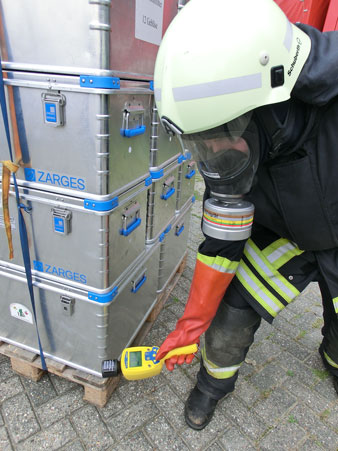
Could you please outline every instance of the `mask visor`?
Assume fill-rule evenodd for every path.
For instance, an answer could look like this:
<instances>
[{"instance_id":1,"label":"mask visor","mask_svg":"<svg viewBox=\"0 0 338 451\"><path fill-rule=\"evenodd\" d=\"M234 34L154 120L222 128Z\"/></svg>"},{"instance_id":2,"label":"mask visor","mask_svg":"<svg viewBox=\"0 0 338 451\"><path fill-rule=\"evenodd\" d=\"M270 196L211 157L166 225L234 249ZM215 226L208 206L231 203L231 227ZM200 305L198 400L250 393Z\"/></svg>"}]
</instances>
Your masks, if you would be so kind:
<instances>
[{"instance_id":1,"label":"mask visor","mask_svg":"<svg viewBox=\"0 0 338 451\"><path fill-rule=\"evenodd\" d=\"M242 172L247 167L251 160L251 149L247 134L249 125L251 120L252 112L249 112L221 126L205 131L192 134L185 134L181 135L184 148L191 152L201 171L203 176L209 179L220 180L229 180Z\"/></svg>"}]
</instances>

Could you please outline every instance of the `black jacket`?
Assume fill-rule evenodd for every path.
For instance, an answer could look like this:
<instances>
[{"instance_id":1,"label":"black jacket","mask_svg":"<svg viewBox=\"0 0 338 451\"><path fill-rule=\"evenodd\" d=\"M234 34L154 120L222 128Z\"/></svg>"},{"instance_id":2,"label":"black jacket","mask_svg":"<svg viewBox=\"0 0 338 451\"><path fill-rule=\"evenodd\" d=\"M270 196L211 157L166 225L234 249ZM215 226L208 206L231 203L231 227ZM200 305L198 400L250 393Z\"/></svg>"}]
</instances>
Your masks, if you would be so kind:
<instances>
[{"instance_id":1,"label":"black jacket","mask_svg":"<svg viewBox=\"0 0 338 451\"><path fill-rule=\"evenodd\" d=\"M270 143L267 129L264 125L261 130L265 143L262 149L262 157L256 175L256 182L247 197L255 206L254 222L252 237L254 242L256 231L268 239L286 238L294 242L302 250L314 251L320 274L326 282L331 296L334 301L338 299L338 32L322 33L310 26L298 25L302 30L310 36L312 45L308 59L291 94L291 99L285 104L288 108L285 117L285 110L281 104L268 107L268 114L262 114L263 120L272 116L271 111L275 112L275 117L285 121L281 135L282 139L278 152L274 152L273 139ZM219 256L232 261L240 262L246 241L223 241L208 237L199 247L199 253L210 256ZM272 320L269 314L262 313L260 306L251 296L244 293L245 299L268 321ZM337 307L333 308L338 315ZM258 119L261 115L256 111Z\"/></svg>"},{"instance_id":2,"label":"black jacket","mask_svg":"<svg viewBox=\"0 0 338 451\"><path fill-rule=\"evenodd\" d=\"M273 231L279 236L292 240L303 250L324 250L338 246L338 35L338 31L323 33L310 26L299 24L298 26L311 38L311 51L291 95L292 108L285 126L286 140L279 155L271 160L269 152L265 153L257 172L256 183L247 198L255 204L254 222L262 225ZM245 242L226 242L207 237L205 241L200 245L199 252L211 256L219 255L232 260L240 260ZM312 124L309 128L309 117L312 117Z\"/></svg>"},{"instance_id":3,"label":"black jacket","mask_svg":"<svg viewBox=\"0 0 338 451\"><path fill-rule=\"evenodd\" d=\"M286 119L283 132L285 139L277 155L266 155L257 172L257 182L248 197L255 204L255 221L280 235L293 241L303 250L322 250L338 247L338 31L323 33L309 26L299 25L302 30L311 37L311 51L291 95L291 112Z\"/></svg>"}]
</instances>

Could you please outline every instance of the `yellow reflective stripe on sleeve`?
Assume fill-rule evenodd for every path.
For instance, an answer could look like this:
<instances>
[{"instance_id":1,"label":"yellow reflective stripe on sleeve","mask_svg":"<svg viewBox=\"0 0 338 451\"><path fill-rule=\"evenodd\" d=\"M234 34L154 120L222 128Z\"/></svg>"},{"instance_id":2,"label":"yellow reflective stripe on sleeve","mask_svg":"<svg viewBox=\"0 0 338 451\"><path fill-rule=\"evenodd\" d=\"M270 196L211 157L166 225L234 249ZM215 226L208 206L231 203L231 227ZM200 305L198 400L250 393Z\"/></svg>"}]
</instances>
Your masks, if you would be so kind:
<instances>
[{"instance_id":1,"label":"yellow reflective stripe on sleeve","mask_svg":"<svg viewBox=\"0 0 338 451\"><path fill-rule=\"evenodd\" d=\"M264 256L257 246L253 242L250 238L245 247L244 254L248 259L252 265L255 269L274 290L284 299L289 303L297 296L301 293L280 274L268 260Z\"/></svg>"},{"instance_id":2,"label":"yellow reflective stripe on sleeve","mask_svg":"<svg viewBox=\"0 0 338 451\"><path fill-rule=\"evenodd\" d=\"M324 350L324 354L325 358L329 364L333 367L338 369L338 364L333 361L327 354Z\"/></svg>"},{"instance_id":3,"label":"yellow reflective stripe on sleeve","mask_svg":"<svg viewBox=\"0 0 338 451\"><path fill-rule=\"evenodd\" d=\"M299 249L298 247L289 240L284 238L280 238L264 249L262 253L273 266L277 270L294 257L303 253L304 251Z\"/></svg>"},{"instance_id":4,"label":"yellow reflective stripe on sleeve","mask_svg":"<svg viewBox=\"0 0 338 451\"><path fill-rule=\"evenodd\" d=\"M203 364L208 374L217 379L225 379L233 377L239 369L241 365L241 363L237 365L235 365L228 367L219 367L207 359L206 354L205 347L203 347L201 352L203 360Z\"/></svg>"},{"instance_id":5,"label":"yellow reflective stripe on sleeve","mask_svg":"<svg viewBox=\"0 0 338 451\"><path fill-rule=\"evenodd\" d=\"M338 314L338 297L337 297L333 299L333 303L334 307L336 313Z\"/></svg>"},{"instance_id":6,"label":"yellow reflective stripe on sleeve","mask_svg":"<svg viewBox=\"0 0 338 451\"><path fill-rule=\"evenodd\" d=\"M253 273L245 263L242 260L236 273L236 276L241 283L245 288L252 296L271 316L275 318L280 311L285 307L273 294L269 292L261 282Z\"/></svg>"},{"instance_id":7,"label":"yellow reflective stripe on sleeve","mask_svg":"<svg viewBox=\"0 0 338 451\"><path fill-rule=\"evenodd\" d=\"M233 274L235 273L238 267L239 263L238 261L231 261L228 259L220 256L212 257L204 255L200 253L197 254L197 259L203 263L216 270L220 272L228 273Z\"/></svg>"}]
</instances>

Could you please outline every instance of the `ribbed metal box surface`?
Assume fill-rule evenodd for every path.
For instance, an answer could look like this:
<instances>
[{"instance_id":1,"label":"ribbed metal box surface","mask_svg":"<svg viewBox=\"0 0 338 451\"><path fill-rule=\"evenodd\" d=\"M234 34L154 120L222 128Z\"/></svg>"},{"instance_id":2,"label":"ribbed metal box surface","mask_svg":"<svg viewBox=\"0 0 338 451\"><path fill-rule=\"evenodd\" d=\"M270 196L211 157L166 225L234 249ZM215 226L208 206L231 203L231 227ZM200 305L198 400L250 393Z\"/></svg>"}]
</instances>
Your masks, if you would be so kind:
<instances>
[{"instance_id":1,"label":"ribbed metal box surface","mask_svg":"<svg viewBox=\"0 0 338 451\"><path fill-rule=\"evenodd\" d=\"M98 297L98 301L93 300L94 294L78 288L66 286L49 279L35 276L33 278L38 327L45 356L100 377L102 360L118 358L124 348L130 344L147 317L156 301L156 286L158 274L148 270L152 258L158 260L158 248L150 253L129 272L117 286L113 297ZM2 308L0 319L0 339L33 352L39 352L33 314L24 273L20 271L0 266L0 284L1 288L0 301Z\"/></svg>"},{"instance_id":2,"label":"ribbed metal box surface","mask_svg":"<svg viewBox=\"0 0 338 451\"><path fill-rule=\"evenodd\" d=\"M158 288L158 292L162 292L165 288L168 282L176 272L179 265L187 250L187 246L189 234L191 213L192 206L194 201L193 197L190 198L183 207L180 213L172 222L168 231L165 235L165 237L161 243L160 252L159 271Z\"/></svg>"},{"instance_id":3,"label":"ribbed metal box surface","mask_svg":"<svg viewBox=\"0 0 338 451\"><path fill-rule=\"evenodd\" d=\"M113 73L139 79L152 79L155 59L161 39L166 29L178 10L177 0L57 0L1 0L2 17L6 40L2 44L2 58L4 67L22 70L46 71L56 73L109 75Z\"/></svg>"},{"instance_id":4,"label":"ribbed metal box surface","mask_svg":"<svg viewBox=\"0 0 338 451\"><path fill-rule=\"evenodd\" d=\"M155 103L153 100L151 126L151 144L150 167L150 171L155 172L168 165L174 159L182 155L182 147L177 137L167 133L160 121L157 108Z\"/></svg>"},{"instance_id":5,"label":"ribbed metal box surface","mask_svg":"<svg viewBox=\"0 0 338 451\"><path fill-rule=\"evenodd\" d=\"M29 212L24 213L29 239L31 264L35 274L41 274L63 283L100 290L110 287L145 250L145 236L147 193L146 187L141 184L113 199L107 202L87 200L68 196L63 196L29 188L19 188L21 202L29 208ZM0 260L5 264L17 265L23 271L23 260L21 254L17 207L13 188L10 189L9 206L13 237L14 259L9 262L7 242L4 227L2 206L0 210Z\"/></svg>"},{"instance_id":6,"label":"ribbed metal box surface","mask_svg":"<svg viewBox=\"0 0 338 451\"><path fill-rule=\"evenodd\" d=\"M182 164L182 159L180 156L178 159L163 167L155 172L151 172L154 181L148 190L147 212L146 233L146 242L149 244L157 240L159 236L170 223L176 215L177 194L177 190L179 175L179 169Z\"/></svg>"},{"instance_id":7,"label":"ribbed metal box surface","mask_svg":"<svg viewBox=\"0 0 338 451\"><path fill-rule=\"evenodd\" d=\"M176 208L178 214L185 206L188 201L194 193L196 175L197 167L195 161L191 159L191 154L186 153L183 160L182 164L179 169L178 190Z\"/></svg>"},{"instance_id":8,"label":"ribbed metal box surface","mask_svg":"<svg viewBox=\"0 0 338 451\"><path fill-rule=\"evenodd\" d=\"M149 176L152 92L149 87L149 83L126 81L117 84L117 89L91 88L90 80L94 81L93 86L100 85L101 79L45 74L10 72L4 84L14 90L15 110L18 124L22 158L25 168L20 168L16 175L19 184L70 195L89 197L93 195L105 195L122 190ZM7 146L3 145L0 149L0 160L5 160L9 158ZM6 143L3 121L0 121L0 142ZM173 155L177 154L177 149L172 148Z\"/></svg>"}]
</instances>

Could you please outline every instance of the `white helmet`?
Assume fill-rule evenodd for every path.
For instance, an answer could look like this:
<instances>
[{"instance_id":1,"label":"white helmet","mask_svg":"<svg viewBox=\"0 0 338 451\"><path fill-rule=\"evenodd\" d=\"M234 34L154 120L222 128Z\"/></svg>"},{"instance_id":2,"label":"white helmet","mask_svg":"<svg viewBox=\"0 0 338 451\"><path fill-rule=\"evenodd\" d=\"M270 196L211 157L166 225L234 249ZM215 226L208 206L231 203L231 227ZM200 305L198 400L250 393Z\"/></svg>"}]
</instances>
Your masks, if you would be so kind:
<instances>
[{"instance_id":1,"label":"white helmet","mask_svg":"<svg viewBox=\"0 0 338 451\"><path fill-rule=\"evenodd\" d=\"M274 0L190 0L174 19L168 29L161 44L156 61L154 79L155 97L161 120L179 133L193 133L207 130L228 122L258 107L288 100L292 90L310 52L311 44L310 38L302 31L290 22Z\"/></svg>"}]
</instances>

